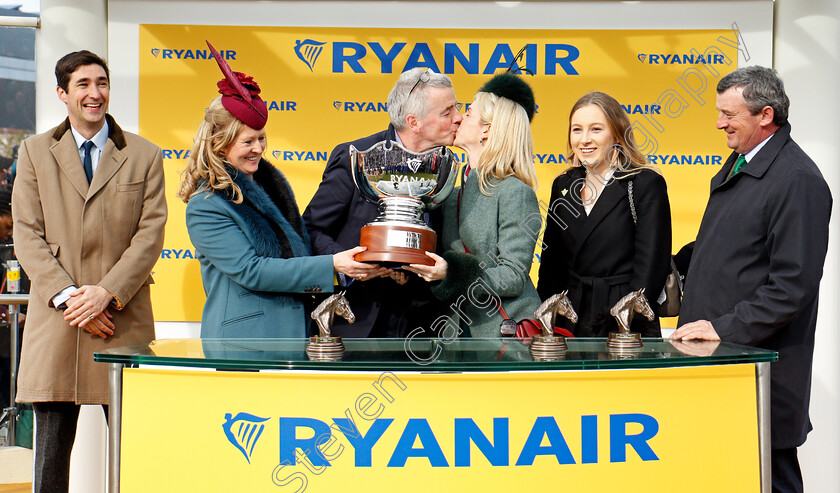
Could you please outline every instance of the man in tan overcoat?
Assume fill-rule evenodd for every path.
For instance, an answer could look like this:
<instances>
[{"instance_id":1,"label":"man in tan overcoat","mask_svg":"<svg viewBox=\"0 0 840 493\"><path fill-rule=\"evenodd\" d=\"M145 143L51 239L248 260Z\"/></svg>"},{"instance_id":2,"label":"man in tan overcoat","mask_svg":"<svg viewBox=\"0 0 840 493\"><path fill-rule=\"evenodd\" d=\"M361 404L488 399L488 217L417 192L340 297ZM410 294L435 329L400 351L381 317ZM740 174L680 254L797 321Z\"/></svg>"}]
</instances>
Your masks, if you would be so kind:
<instances>
[{"instance_id":1,"label":"man in tan overcoat","mask_svg":"<svg viewBox=\"0 0 840 493\"><path fill-rule=\"evenodd\" d=\"M27 327L23 338L17 402L33 402L36 418L34 491L68 491L69 462L80 404L108 404L107 365L93 361L94 351L153 340L154 324L150 298L151 271L162 249L166 210L161 148L136 135L122 131L108 112L110 74L104 61L88 50L67 54L56 64L57 94L67 107L68 117L60 126L22 142L12 200L16 254L32 281Z\"/></svg>"}]
</instances>

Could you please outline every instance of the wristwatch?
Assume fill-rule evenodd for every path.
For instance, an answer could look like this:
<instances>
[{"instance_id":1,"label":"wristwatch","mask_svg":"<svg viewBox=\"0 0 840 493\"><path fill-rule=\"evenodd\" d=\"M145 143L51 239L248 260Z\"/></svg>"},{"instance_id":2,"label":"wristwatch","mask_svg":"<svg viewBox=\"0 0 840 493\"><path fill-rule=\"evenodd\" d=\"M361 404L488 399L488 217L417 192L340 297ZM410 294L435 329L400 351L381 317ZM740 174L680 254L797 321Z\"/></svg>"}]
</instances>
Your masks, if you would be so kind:
<instances>
[{"instance_id":1,"label":"wristwatch","mask_svg":"<svg viewBox=\"0 0 840 493\"><path fill-rule=\"evenodd\" d=\"M500 326L500 330L501 336L506 337L511 337L515 336L517 328L517 323L512 319L506 318L501 322Z\"/></svg>"}]
</instances>

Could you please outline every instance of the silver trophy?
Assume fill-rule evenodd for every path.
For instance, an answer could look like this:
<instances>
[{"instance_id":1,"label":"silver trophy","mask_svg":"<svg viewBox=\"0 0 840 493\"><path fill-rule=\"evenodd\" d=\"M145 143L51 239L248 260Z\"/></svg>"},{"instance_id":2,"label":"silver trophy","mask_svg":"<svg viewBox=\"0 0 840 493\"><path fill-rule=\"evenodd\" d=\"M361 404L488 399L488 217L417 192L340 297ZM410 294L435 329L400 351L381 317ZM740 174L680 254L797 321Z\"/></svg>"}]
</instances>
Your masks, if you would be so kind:
<instances>
[{"instance_id":1,"label":"silver trophy","mask_svg":"<svg viewBox=\"0 0 840 493\"><path fill-rule=\"evenodd\" d=\"M354 181L363 197L370 202L378 204L379 216L361 229L360 245L368 247L366 251L357 255L355 260L389 265L418 264L433 265L434 261L425 255L426 251L434 252L438 235L423 221L424 210L436 208L448 197L454 186L459 165L457 158L449 149L443 146L417 153L405 149L397 142L387 140L378 143L366 150L360 151L351 145L349 150Z\"/></svg>"}]
</instances>

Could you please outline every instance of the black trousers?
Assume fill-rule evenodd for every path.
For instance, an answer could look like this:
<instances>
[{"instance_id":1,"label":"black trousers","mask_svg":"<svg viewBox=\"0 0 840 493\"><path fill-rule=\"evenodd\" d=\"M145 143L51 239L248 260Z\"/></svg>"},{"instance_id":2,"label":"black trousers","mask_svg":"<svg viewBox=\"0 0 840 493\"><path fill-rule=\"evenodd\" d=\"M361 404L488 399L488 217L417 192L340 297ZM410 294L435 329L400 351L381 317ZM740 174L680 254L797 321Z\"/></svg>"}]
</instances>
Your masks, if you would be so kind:
<instances>
[{"instance_id":1,"label":"black trousers","mask_svg":"<svg viewBox=\"0 0 840 493\"><path fill-rule=\"evenodd\" d=\"M803 480L798 460L796 447L787 449L771 449L772 479L772 491L775 493L803 493Z\"/></svg>"},{"instance_id":2,"label":"black trousers","mask_svg":"<svg viewBox=\"0 0 840 493\"><path fill-rule=\"evenodd\" d=\"M70 458L75 438L80 406L72 402L37 402L33 404L36 421L34 460L35 466L33 492L38 493L59 492L67 492L69 485ZM108 417L108 405L103 405L106 421Z\"/></svg>"}]
</instances>

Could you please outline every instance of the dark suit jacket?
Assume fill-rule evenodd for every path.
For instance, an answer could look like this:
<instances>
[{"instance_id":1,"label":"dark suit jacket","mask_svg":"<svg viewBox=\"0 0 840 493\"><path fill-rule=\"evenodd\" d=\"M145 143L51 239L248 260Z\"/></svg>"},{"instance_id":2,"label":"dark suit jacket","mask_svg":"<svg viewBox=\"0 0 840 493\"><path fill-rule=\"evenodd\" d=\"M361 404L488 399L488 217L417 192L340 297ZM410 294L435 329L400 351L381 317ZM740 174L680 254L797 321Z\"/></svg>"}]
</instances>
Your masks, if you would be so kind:
<instances>
[{"instance_id":1,"label":"dark suit jacket","mask_svg":"<svg viewBox=\"0 0 840 493\"><path fill-rule=\"evenodd\" d=\"M337 253L359 245L361 228L378 216L378 207L364 199L353 181L350 163L349 149L351 145L363 151L388 137L395 141L395 133L392 126L386 130L358 140L338 145L332 152L324 172L321 184L304 212L303 217L312 241L313 254L320 255ZM333 334L346 337L367 337L377 321L402 335L418 327L429 329L433 320L443 313L442 303L434 299L427 284L418 277L411 275L407 284L400 286L390 278L379 278L364 282L354 281L347 288L346 297L356 317L355 323L351 325L337 318L333 327ZM439 232L441 223L439 209L430 212L432 228Z\"/></svg>"},{"instance_id":2,"label":"dark suit jacket","mask_svg":"<svg viewBox=\"0 0 840 493\"><path fill-rule=\"evenodd\" d=\"M606 186L588 217L583 208L580 192L585 182L585 170L577 166L558 176L553 183L550 206L547 216L537 291L543 300L566 289L570 290L569 296L580 319L575 326L565 320L566 326L578 336L606 336L607 332L617 330L617 325L609 314L609 309L630 291L644 287L651 308L656 309L656 300L662 290L669 269L671 248L671 219L666 184L662 176L652 170L643 170L630 178L617 171L614 180ZM631 329L646 336L659 337L659 321L649 322L640 315L635 315ZM628 179L634 182L634 203L638 220L634 225L628 194Z\"/></svg>"},{"instance_id":3,"label":"dark suit jacket","mask_svg":"<svg viewBox=\"0 0 840 493\"><path fill-rule=\"evenodd\" d=\"M773 448L789 448L801 445L811 427L808 415L813 351L819 287L828 241L828 229L832 200L829 189L816 165L790 137L790 124L781 127L737 176L726 179L738 155L734 152L711 182L711 193L698 234L689 266L679 324L700 320L709 320L722 340L779 351L779 361L771 364L771 424Z\"/></svg>"}]
</instances>

